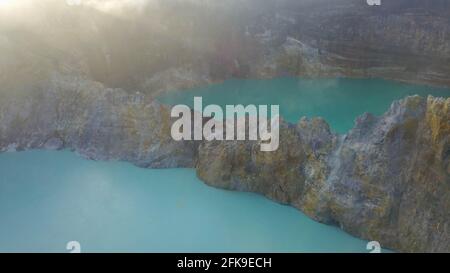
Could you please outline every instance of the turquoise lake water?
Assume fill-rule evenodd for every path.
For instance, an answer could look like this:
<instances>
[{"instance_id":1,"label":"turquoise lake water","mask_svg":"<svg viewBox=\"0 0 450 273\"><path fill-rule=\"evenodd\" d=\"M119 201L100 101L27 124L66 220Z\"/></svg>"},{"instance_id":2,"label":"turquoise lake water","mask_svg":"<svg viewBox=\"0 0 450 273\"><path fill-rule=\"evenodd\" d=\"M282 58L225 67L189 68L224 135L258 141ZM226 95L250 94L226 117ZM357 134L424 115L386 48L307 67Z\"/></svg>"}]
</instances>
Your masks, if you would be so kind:
<instances>
[{"instance_id":1,"label":"turquoise lake water","mask_svg":"<svg viewBox=\"0 0 450 273\"><path fill-rule=\"evenodd\" d=\"M293 252L306 251L325 252L366 252L366 242L352 237L337 228L314 222L295 209L272 202L257 194L231 192L208 187L198 180L193 170L187 169L148 170L138 168L124 162L97 162L85 160L70 152L64 151L31 151L25 152L0 154L0 218L0 252L44 251L67 252L65 248L68 241L79 241L82 252L113 252L117 251L136 252Z\"/></svg>"},{"instance_id":2,"label":"turquoise lake water","mask_svg":"<svg viewBox=\"0 0 450 273\"><path fill-rule=\"evenodd\" d=\"M169 104L185 104L193 107L193 96L199 96L203 97L203 104L217 104L223 107L228 104L234 105L238 104L247 105L251 104L258 105L280 105L280 115L289 122L295 123L303 116L312 117L321 116L329 123L333 130L339 133L345 133L354 126L354 119L365 112L369 112L376 115L381 115L388 109L392 102L410 95L450 97L450 89L408 84L378 79L319 79L278 78L271 80L230 80L223 83L187 90L167 93L159 97L160 101Z\"/></svg>"},{"instance_id":3,"label":"turquoise lake water","mask_svg":"<svg viewBox=\"0 0 450 273\"><path fill-rule=\"evenodd\" d=\"M366 242L349 235L337 228L312 221L296 209L272 202L257 194L231 192L208 187L195 177L195 170L185 169L151 170L138 168L123 162L97 162L85 160L68 151L31 151L25 152L0 154L0 252L68 252L65 245L70 241L79 241L83 252L317 252L366 252ZM266 81L240 81L234 80L200 89L177 92L160 99L172 103L191 103L194 95L203 95L204 103L229 104L279 104L281 113L287 120L295 122L301 115L325 117L336 131L344 132L351 128L355 117L366 111L381 114L387 109L393 100L409 94L433 95L449 97L449 90L401 84L377 80L313 80L277 79Z\"/></svg>"}]
</instances>

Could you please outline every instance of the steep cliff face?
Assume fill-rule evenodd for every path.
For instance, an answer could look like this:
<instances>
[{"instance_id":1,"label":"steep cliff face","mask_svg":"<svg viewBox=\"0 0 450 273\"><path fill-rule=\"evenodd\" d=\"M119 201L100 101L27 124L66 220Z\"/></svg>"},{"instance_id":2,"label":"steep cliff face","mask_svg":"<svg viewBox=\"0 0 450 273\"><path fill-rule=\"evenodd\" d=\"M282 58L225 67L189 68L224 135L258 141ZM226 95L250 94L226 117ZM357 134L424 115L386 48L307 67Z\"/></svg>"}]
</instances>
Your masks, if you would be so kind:
<instances>
[{"instance_id":1,"label":"steep cliff face","mask_svg":"<svg viewBox=\"0 0 450 273\"><path fill-rule=\"evenodd\" d=\"M330 190L334 197L329 204L331 217L337 220L343 228L354 234L367 238L373 238L388 242L390 247L407 251L420 251L425 249L433 251L449 251L450 244L449 239L450 174L448 170L448 154L450 147L450 137L448 130L450 123L449 100L442 99L411 97L402 101L394 103L391 108L383 117L377 118L367 115L358 120L356 127L346 136L338 154L339 162L335 171L337 175L329 177L329 182L332 186ZM434 112L444 114L435 122L429 122L435 116Z\"/></svg>"},{"instance_id":2,"label":"steep cliff face","mask_svg":"<svg viewBox=\"0 0 450 273\"><path fill-rule=\"evenodd\" d=\"M294 205L298 208L306 207L303 203L314 202L318 190L323 188L325 181L329 174L331 168L325 163L336 146L337 137L331 133L327 124L321 119L317 118L312 120L302 119L297 126L283 122L280 126L280 144L279 149L273 152L261 152L259 143L255 141L207 142L201 144L199 148L199 155L197 167L197 175L209 184L219 187L235 190L257 192L281 203Z\"/></svg>"},{"instance_id":3,"label":"steep cliff face","mask_svg":"<svg viewBox=\"0 0 450 273\"><path fill-rule=\"evenodd\" d=\"M359 118L355 127L346 136L337 136L330 133L328 126L322 119L301 120L297 126L283 124L281 128L280 149L273 153L260 153L255 142L239 143L204 143L199 147L198 176L208 184L228 189L259 192L276 201L295 206L316 220L336 225L356 236L381 242L383 246L403 251L450 251L450 175L449 168L450 136L449 132L450 120L450 99L410 97L393 104L391 108L385 115L378 117L367 114Z\"/></svg>"},{"instance_id":4,"label":"steep cliff face","mask_svg":"<svg viewBox=\"0 0 450 273\"><path fill-rule=\"evenodd\" d=\"M309 5L287 1L273 9L273 14L261 17L258 23L265 33L262 37L258 32L255 35L268 53L263 55L261 65L256 68L255 73L268 76L283 74L289 74L314 77L319 76L380 77L404 81L421 82L444 85L449 85L448 72L450 60L450 24L449 20L450 4L442 2L430 4L408 1L384 1L380 7L367 6L366 1L348 1L342 0L331 3L323 0Z\"/></svg>"},{"instance_id":5,"label":"steep cliff face","mask_svg":"<svg viewBox=\"0 0 450 273\"><path fill-rule=\"evenodd\" d=\"M49 81L37 86L30 92L24 92L21 97L16 94L3 94L0 104L0 151L33 149L34 148L71 149L88 158L98 160L107 160L112 159L129 161L139 166L156 168L165 167L194 167L197 152L196 145L192 142L176 142L172 140L170 132L171 128L170 108L149 100L139 93L131 95L120 89L105 88L102 84L81 78L76 78L69 76L53 75Z\"/></svg>"}]
</instances>

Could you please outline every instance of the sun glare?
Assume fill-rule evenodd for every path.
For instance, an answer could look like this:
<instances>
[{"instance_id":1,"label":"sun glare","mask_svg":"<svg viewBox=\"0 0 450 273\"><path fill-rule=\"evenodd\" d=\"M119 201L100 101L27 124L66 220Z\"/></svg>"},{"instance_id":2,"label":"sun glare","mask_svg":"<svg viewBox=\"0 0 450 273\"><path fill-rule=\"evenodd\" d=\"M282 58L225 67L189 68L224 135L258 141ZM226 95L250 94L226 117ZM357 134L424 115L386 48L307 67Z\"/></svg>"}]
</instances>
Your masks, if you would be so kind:
<instances>
[{"instance_id":1,"label":"sun glare","mask_svg":"<svg viewBox=\"0 0 450 273\"><path fill-rule=\"evenodd\" d=\"M0 0L0 8L7 8L15 6L18 3L16 2L20 2L21 1L14 0Z\"/></svg>"}]
</instances>

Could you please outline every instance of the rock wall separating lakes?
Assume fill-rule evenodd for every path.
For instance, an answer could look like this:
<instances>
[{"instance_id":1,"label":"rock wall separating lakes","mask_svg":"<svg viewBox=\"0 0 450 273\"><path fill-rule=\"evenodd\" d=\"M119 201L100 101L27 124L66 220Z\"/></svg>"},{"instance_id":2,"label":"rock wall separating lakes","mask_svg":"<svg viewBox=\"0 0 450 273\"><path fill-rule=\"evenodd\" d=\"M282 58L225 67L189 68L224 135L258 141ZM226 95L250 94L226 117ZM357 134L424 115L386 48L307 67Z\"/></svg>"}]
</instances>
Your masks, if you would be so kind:
<instances>
[{"instance_id":1,"label":"rock wall separating lakes","mask_svg":"<svg viewBox=\"0 0 450 273\"><path fill-rule=\"evenodd\" d=\"M379 118L366 113L357 119L355 127L345 136L334 135L325 121L319 118L302 120L296 125L283 123L281 127L279 151L271 153L260 152L256 142L211 142L200 144L197 168L198 176L208 184L226 189L257 192L281 203L292 205L318 221L339 226L350 234L366 239L379 241L383 247L409 252L450 252L450 99L435 98L431 97L427 99L416 96L394 102L388 112Z\"/></svg>"},{"instance_id":2,"label":"rock wall separating lakes","mask_svg":"<svg viewBox=\"0 0 450 273\"><path fill-rule=\"evenodd\" d=\"M54 149L70 149L90 159L99 160L122 160L131 162L141 167L154 168L196 167L199 178L209 185L231 190L258 192L276 201L296 207L317 221L337 225L354 236L379 241L383 247L410 252L450 252L450 99L409 97L393 103L388 112L378 118L367 113L357 119L355 127L346 135L334 135L325 121L319 118L301 120L296 124L280 123L280 148L274 152L261 152L256 141L192 142L174 142L170 136L171 122L169 108L138 94L130 95L120 89L111 89L87 79L53 75L44 87L22 94L0 93L0 152L41 148Z\"/></svg>"}]
</instances>

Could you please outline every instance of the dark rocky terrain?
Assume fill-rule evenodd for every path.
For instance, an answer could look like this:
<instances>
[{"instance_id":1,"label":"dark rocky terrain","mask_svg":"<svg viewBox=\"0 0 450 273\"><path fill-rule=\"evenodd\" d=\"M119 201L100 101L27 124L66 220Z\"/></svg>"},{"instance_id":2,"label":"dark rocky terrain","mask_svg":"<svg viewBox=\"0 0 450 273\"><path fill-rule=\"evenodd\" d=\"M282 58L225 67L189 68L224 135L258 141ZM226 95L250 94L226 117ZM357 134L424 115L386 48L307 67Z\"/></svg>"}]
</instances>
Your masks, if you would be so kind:
<instances>
[{"instance_id":1,"label":"dark rocky terrain","mask_svg":"<svg viewBox=\"0 0 450 273\"><path fill-rule=\"evenodd\" d=\"M403 81L450 86L450 3L446 1L383 1L381 7L370 7L362 0L304 0L161 1L161 5L105 11L91 6L67 6L62 0L33 1L33 10L20 10L21 17L10 11L0 10L0 152L41 148L56 149L71 149L88 158L98 160L124 160L148 168L196 167L199 177L209 185L234 190L259 192L276 201L294 206L318 221L337 225L355 236L380 242L382 246L401 251L450 252L450 99L410 97L393 103L389 111L381 117L365 114L357 120L354 128L347 135L335 135L323 119L302 119L296 124L281 123L280 149L272 153L260 152L258 142L174 142L170 135L171 122L169 108L152 99L161 92L211 83L233 77L263 78L284 75L316 77L380 77Z\"/></svg>"},{"instance_id":2,"label":"dark rocky terrain","mask_svg":"<svg viewBox=\"0 0 450 273\"><path fill-rule=\"evenodd\" d=\"M383 1L380 7L368 6L365 0L231 0L227 1L195 0L152 0L148 6L121 5L121 9L107 9L91 5L69 6L62 0L29 1L29 9L17 8L13 13L9 10L0 10L0 66L1 84L36 86L36 82L46 78L55 71L72 75L81 75L112 88L121 88L129 92L137 91L153 95L163 91L190 87L234 77L264 78L285 75L316 77L379 77L411 82L450 86L450 3L445 0L420 1L398 0ZM115 2L134 3L130 0Z\"/></svg>"}]
</instances>

